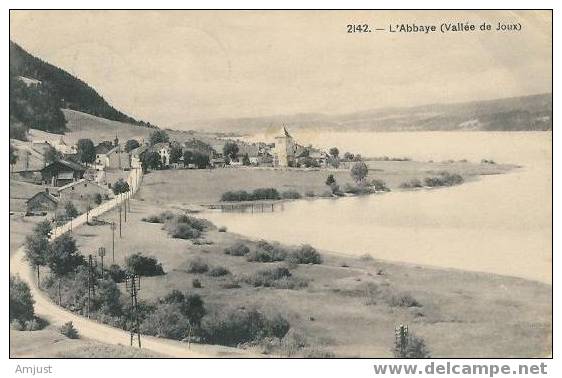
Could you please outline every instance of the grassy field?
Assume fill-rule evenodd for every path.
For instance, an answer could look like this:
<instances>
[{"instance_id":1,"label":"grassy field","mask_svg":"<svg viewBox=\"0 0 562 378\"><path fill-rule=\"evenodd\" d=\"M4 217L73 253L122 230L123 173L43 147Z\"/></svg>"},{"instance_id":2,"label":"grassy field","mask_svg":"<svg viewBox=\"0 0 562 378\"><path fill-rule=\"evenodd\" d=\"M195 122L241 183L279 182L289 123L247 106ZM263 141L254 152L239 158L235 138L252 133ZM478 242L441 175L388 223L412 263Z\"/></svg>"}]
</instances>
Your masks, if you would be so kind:
<instances>
[{"instance_id":1,"label":"grassy field","mask_svg":"<svg viewBox=\"0 0 562 378\"><path fill-rule=\"evenodd\" d=\"M353 182L348 169L332 170L307 170L299 169L287 170L260 168L233 168L231 169L199 170L173 170L153 171L145 176L139 197L151 203L160 204L174 204L180 206L199 203L212 203L220 200L222 193L234 190L249 190L266 187L273 187L281 191L294 190L303 195L308 191L313 191L317 196L329 190L325 183L328 174L333 174L341 188ZM397 190L401 183L416 178L421 180L425 177L434 175L442 171L461 174L466 181L476 179L481 175L501 174L513 169L512 165L468 163L457 162L453 163L437 163L406 161L368 161L369 171L368 179L382 179L391 190Z\"/></svg>"},{"instance_id":2,"label":"grassy field","mask_svg":"<svg viewBox=\"0 0 562 378\"><path fill-rule=\"evenodd\" d=\"M10 357L13 358L115 358L144 358L161 357L160 355L133 347L125 346L117 346L104 344L85 339L70 339L60 333L53 327L47 327L46 329L35 331L20 331L10 330Z\"/></svg>"},{"instance_id":3,"label":"grassy field","mask_svg":"<svg viewBox=\"0 0 562 378\"><path fill-rule=\"evenodd\" d=\"M168 205L150 203L146 197L132 201L132 210L123 226L123 238L116 241L116 262L121 264L127 255L136 252L157 257L167 274L162 276L143 279L140 298L148 302L165 295L171 290L195 291L201 294L208 309L219 309L225 306L246 307L256 306L265 310L276 310L286 315L293 329L303 332L312 343L339 356L390 357L394 338L394 327L401 323L408 324L413 332L425 339L434 357L529 357L548 356L551 350L551 286L521 279L496 275L383 262L368 258L343 257L323 252L325 260L322 265L299 265L293 272L294 277L310 280L308 287L296 290L254 287L242 282L238 288L228 288L234 277L248 275L276 263L247 262L245 258L225 255L224 248L242 240L252 247L252 242L237 235L226 232L210 231L204 236L210 245L195 245L189 241L170 238L160 225L140 221L143 217L159 213L177 202L171 199ZM107 247L106 265L111 261L111 232L108 226L85 226L75 232L81 252L93 252L100 246ZM195 258L201 258L210 266L225 266L232 273L221 278L187 272L188 262ZM387 299L409 295L419 302L419 307L395 306ZM196 277L202 282L202 288L193 290L192 281ZM117 220L117 212L106 215L106 220Z\"/></svg>"}]
</instances>

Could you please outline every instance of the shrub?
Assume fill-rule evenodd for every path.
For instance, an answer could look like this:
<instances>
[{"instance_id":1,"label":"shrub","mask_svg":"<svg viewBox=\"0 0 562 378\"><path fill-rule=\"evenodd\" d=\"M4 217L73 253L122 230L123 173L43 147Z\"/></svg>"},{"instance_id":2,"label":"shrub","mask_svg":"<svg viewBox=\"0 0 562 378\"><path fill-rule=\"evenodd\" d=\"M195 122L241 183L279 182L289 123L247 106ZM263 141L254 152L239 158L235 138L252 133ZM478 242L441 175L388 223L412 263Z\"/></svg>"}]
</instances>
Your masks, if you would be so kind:
<instances>
[{"instance_id":1,"label":"shrub","mask_svg":"<svg viewBox=\"0 0 562 378\"><path fill-rule=\"evenodd\" d=\"M150 215L150 216L142 218L142 222L143 221L150 223L162 223L160 217L156 215Z\"/></svg>"},{"instance_id":2,"label":"shrub","mask_svg":"<svg viewBox=\"0 0 562 378\"><path fill-rule=\"evenodd\" d=\"M257 245L255 250L247 254L247 261L264 262L271 262L282 261L286 259L288 253L279 245L266 242L268 241L260 240Z\"/></svg>"},{"instance_id":3,"label":"shrub","mask_svg":"<svg viewBox=\"0 0 562 378\"><path fill-rule=\"evenodd\" d=\"M243 280L247 283L256 287L274 287L274 281L279 280L285 278L291 277L291 273L287 268L283 267L275 267L273 268L268 268L257 271L250 275L244 277Z\"/></svg>"},{"instance_id":4,"label":"shrub","mask_svg":"<svg viewBox=\"0 0 562 378\"><path fill-rule=\"evenodd\" d=\"M369 254L364 254L359 257L359 260L365 262L369 262L374 261L374 258Z\"/></svg>"},{"instance_id":5,"label":"shrub","mask_svg":"<svg viewBox=\"0 0 562 378\"><path fill-rule=\"evenodd\" d=\"M361 183L355 186L348 183L347 182L344 188L344 192L347 193L359 195L366 194L370 194L374 193L374 189L373 188L368 186Z\"/></svg>"},{"instance_id":6,"label":"shrub","mask_svg":"<svg viewBox=\"0 0 562 378\"><path fill-rule=\"evenodd\" d=\"M128 257L126 261L127 269L131 272L138 275L145 276L156 276L165 274L163 269L161 263L158 263L157 259L153 257L146 257L139 253L137 253Z\"/></svg>"},{"instance_id":7,"label":"shrub","mask_svg":"<svg viewBox=\"0 0 562 378\"><path fill-rule=\"evenodd\" d=\"M389 299L388 300L389 304L394 307L422 307L422 306L414 297L409 294L405 294L391 295Z\"/></svg>"},{"instance_id":8,"label":"shrub","mask_svg":"<svg viewBox=\"0 0 562 378\"><path fill-rule=\"evenodd\" d=\"M252 193L252 199L255 200L277 200L281 198L279 192L274 188L257 188L259 189L255 189Z\"/></svg>"},{"instance_id":9,"label":"shrub","mask_svg":"<svg viewBox=\"0 0 562 378\"><path fill-rule=\"evenodd\" d=\"M103 199L101 194L100 193L96 193L94 196L94 203L98 205L100 205L102 203Z\"/></svg>"},{"instance_id":10,"label":"shrub","mask_svg":"<svg viewBox=\"0 0 562 378\"><path fill-rule=\"evenodd\" d=\"M168 219L168 221L174 221L180 224L186 224L195 229L201 232L205 231L213 225L208 221L190 216L183 214L181 214L172 219Z\"/></svg>"},{"instance_id":11,"label":"shrub","mask_svg":"<svg viewBox=\"0 0 562 378\"><path fill-rule=\"evenodd\" d=\"M228 191L222 194L221 201L231 201L231 202L259 200L276 200L281 199L279 192L274 188L259 188L250 193L244 190L238 191Z\"/></svg>"},{"instance_id":12,"label":"shrub","mask_svg":"<svg viewBox=\"0 0 562 378\"><path fill-rule=\"evenodd\" d=\"M371 184L377 192L378 191L383 191L387 192L391 190L389 189L384 181L380 179L373 179L371 183Z\"/></svg>"},{"instance_id":13,"label":"shrub","mask_svg":"<svg viewBox=\"0 0 562 378\"><path fill-rule=\"evenodd\" d=\"M458 174L451 174L448 172L444 171L440 172L438 176L428 177L424 178L424 184L429 187L449 186L458 185L464 182L464 179Z\"/></svg>"},{"instance_id":14,"label":"shrub","mask_svg":"<svg viewBox=\"0 0 562 378\"><path fill-rule=\"evenodd\" d=\"M400 184L400 188L407 189L415 188L419 188L423 187L423 186L420 180L416 178L407 181Z\"/></svg>"},{"instance_id":15,"label":"shrub","mask_svg":"<svg viewBox=\"0 0 562 378\"><path fill-rule=\"evenodd\" d=\"M107 271L107 272L109 276L114 282L119 283L124 281L126 277L126 271L116 264L111 264Z\"/></svg>"},{"instance_id":16,"label":"shrub","mask_svg":"<svg viewBox=\"0 0 562 378\"><path fill-rule=\"evenodd\" d=\"M188 320L181 310L181 304L177 303L170 303L157 306L156 310L148 315L141 325L141 332L149 335L174 339L179 340L183 339L188 334Z\"/></svg>"},{"instance_id":17,"label":"shrub","mask_svg":"<svg viewBox=\"0 0 562 378\"><path fill-rule=\"evenodd\" d=\"M290 330L290 325L287 319L277 313L269 316L256 309L222 309L203 319L201 330L201 337L206 343L230 346L237 346L242 343L260 340L269 337L274 337L281 338Z\"/></svg>"},{"instance_id":18,"label":"shrub","mask_svg":"<svg viewBox=\"0 0 562 378\"><path fill-rule=\"evenodd\" d=\"M59 328L60 333L67 337L71 339L78 339L79 337L78 331L76 329L73 325L72 321L69 321L63 325Z\"/></svg>"},{"instance_id":19,"label":"shrub","mask_svg":"<svg viewBox=\"0 0 562 378\"><path fill-rule=\"evenodd\" d=\"M202 288L202 285L200 280L196 278L192 280L192 287L195 288Z\"/></svg>"},{"instance_id":20,"label":"shrub","mask_svg":"<svg viewBox=\"0 0 562 378\"><path fill-rule=\"evenodd\" d=\"M227 232L227 228L226 226L222 226L218 228L218 232Z\"/></svg>"},{"instance_id":21,"label":"shrub","mask_svg":"<svg viewBox=\"0 0 562 378\"><path fill-rule=\"evenodd\" d=\"M431 358L430 352L423 338L419 337L412 333L410 333L405 339L397 338L395 339L394 350L394 356L397 358ZM402 345L404 343L407 345Z\"/></svg>"},{"instance_id":22,"label":"shrub","mask_svg":"<svg viewBox=\"0 0 562 378\"><path fill-rule=\"evenodd\" d=\"M35 302L33 299L28 285L18 277L11 276L9 280L9 317L10 321L16 319L22 322L34 319L34 310L33 306Z\"/></svg>"},{"instance_id":23,"label":"shrub","mask_svg":"<svg viewBox=\"0 0 562 378\"><path fill-rule=\"evenodd\" d=\"M316 249L309 245L305 244L290 253L288 259L290 262L298 264L322 264L322 256L318 253Z\"/></svg>"},{"instance_id":24,"label":"shrub","mask_svg":"<svg viewBox=\"0 0 562 378\"><path fill-rule=\"evenodd\" d=\"M181 223L169 223L165 226L168 232L172 238L185 239L195 239L201 237L201 232L187 224Z\"/></svg>"},{"instance_id":25,"label":"shrub","mask_svg":"<svg viewBox=\"0 0 562 378\"><path fill-rule=\"evenodd\" d=\"M230 271L224 267L220 266L218 266L210 269L207 273L209 276L216 277L224 276L230 274Z\"/></svg>"},{"instance_id":26,"label":"shrub","mask_svg":"<svg viewBox=\"0 0 562 378\"><path fill-rule=\"evenodd\" d=\"M282 192L281 197L284 199L299 199L302 197L300 193L296 191L290 190Z\"/></svg>"},{"instance_id":27,"label":"shrub","mask_svg":"<svg viewBox=\"0 0 562 378\"><path fill-rule=\"evenodd\" d=\"M208 264L201 259L197 258L192 260L188 263L188 270L187 268L188 273L204 273L208 271L209 269Z\"/></svg>"},{"instance_id":28,"label":"shrub","mask_svg":"<svg viewBox=\"0 0 562 378\"><path fill-rule=\"evenodd\" d=\"M13 319L11 320L10 321L10 330L20 331L24 330L24 326L21 321L20 321L17 319Z\"/></svg>"},{"instance_id":29,"label":"shrub","mask_svg":"<svg viewBox=\"0 0 562 378\"><path fill-rule=\"evenodd\" d=\"M236 279L232 279L232 280L225 282L220 285L221 288L226 289L232 289L239 288L241 287L237 280Z\"/></svg>"},{"instance_id":30,"label":"shrub","mask_svg":"<svg viewBox=\"0 0 562 378\"><path fill-rule=\"evenodd\" d=\"M314 191L310 190L305 192L305 197L314 197L315 195Z\"/></svg>"},{"instance_id":31,"label":"shrub","mask_svg":"<svg viewBox=\"0 0 562 378\"><path fill-rule=\"evenodd\" d=\"M224 253L228 255L235 256L243 256L249 253L250 251L249 247L244 244L240 242L238 242L232 246L224 249Z\"/></svg>"}]
</instances>

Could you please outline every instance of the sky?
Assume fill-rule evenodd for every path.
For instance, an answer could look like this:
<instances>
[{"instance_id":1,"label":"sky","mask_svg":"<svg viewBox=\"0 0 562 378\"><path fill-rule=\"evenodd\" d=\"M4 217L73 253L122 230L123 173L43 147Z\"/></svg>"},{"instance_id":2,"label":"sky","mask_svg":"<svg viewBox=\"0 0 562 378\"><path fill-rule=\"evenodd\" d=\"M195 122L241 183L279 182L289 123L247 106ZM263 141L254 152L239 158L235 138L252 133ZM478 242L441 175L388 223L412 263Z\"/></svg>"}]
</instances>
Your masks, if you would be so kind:
<instances>
[{"instance_id":1,"label":"sky","mask_svg":"<svg viewBox=\"0 0 562 378\"><path fill-rule=\"evenodd\" d=\"M181 127L182 123L215 118L259 117L283 114L308 113L338 114L392 106L409 106L491 99L551 92L552 72L551 12L546 11L225 11L10 11L10 38L32 54L68 71L88 83L116 108L138 119L149 121L163 127ZM498 22L521 23L523 30L516 32L413 33L388 33L389 24L439 25L443 22L470 22L477 26L486 21L495 28ZM346 24L366 24L387 30L368 33L347 33Z\"/></svg>"}]
</instances>

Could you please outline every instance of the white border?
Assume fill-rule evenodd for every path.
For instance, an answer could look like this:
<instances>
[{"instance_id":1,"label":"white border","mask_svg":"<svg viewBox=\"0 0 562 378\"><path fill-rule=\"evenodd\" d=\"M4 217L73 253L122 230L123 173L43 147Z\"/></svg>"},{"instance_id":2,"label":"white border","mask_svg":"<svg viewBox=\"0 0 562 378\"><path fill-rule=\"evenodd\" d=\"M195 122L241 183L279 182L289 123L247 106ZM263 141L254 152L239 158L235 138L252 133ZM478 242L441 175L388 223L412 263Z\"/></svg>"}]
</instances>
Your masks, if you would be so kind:
<instances>
[{"instance_id":1,"label":"white border","mask_svg":"<svg viewBox=\"0 0 562 378\"><path fill-rule=\"evenodd\" d=\"M6 305L1 318L3 342L1 346L0 357L3 361L1 372L8 377L16 376L15 369L17 365L53 365L55 376L84 378L105 376L112 377L118 376L153 377L159 376L208 377L216 376L231 377L287 378L292 376L355 377L374 377L373 363L386 363L390 360L195 360L8 360L8 313ZM315 8L329 9L334 8L373 8L406 9L422 7L432 9L446 8L459 9L497 8L524 9L554 8L554 67L561 67L560 54L561 47L558 42L562 39L559 14L562 10L562 2L558 1L457 1L376 1L294 1L244 1L193 1L188 3L166 0L155 2L141 0L129 3L115 0L83 1L3 1L0 19L1 29L8 33L8 8L60 8L127 8L131 6L138 8L266 8L294 8L298 9ZM2 202L2 239L5 243L4 256L0 261L4 272L1 282L2 303L7 303L8 261L8 185L6 181L0 186ZM4 150L8 150L8 42L5 38L2 50L1 68L2 99L0 103ZM554 360L544 360L548 365L549 376L562 376L561 351L561 326L555 321L554 328ZM562 272L560 252L560 236L555 231L553 249L555 256L555 273ZM560 169L560 154L556 152L560 144L560 132L553 132L554 142L553 156L555 169ZM554 197L554 230L560 230L560 202ZM560 319L561 296L559 292L554 298L554 319ZM4 153L0 155L3 178L8 177L8 154ZM496 363L514 366L523 360L485 360L481 363ZM554 114L557 121L560 108L560 96L554 97ZM560 193L560 175L553 175L554 193ZM554 93L559 95L560 77L554 72ZM554 287L560 288L560 276L554 273ZM542 360L524 360L533 364ZM466 360L468 364L479 360ZM453 363L462 363L461 359Z\"/></svg>"}]
</instances>

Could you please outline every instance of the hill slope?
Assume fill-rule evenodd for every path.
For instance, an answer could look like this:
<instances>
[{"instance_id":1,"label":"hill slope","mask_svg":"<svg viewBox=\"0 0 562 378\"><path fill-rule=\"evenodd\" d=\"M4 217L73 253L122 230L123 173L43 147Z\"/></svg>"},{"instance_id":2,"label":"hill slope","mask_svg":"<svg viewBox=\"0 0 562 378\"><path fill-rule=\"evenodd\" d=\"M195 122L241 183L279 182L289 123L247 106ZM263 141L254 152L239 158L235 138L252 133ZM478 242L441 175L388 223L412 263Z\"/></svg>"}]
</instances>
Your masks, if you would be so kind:
<instances>
[{"instance_id":1,"label":"hill slope","mask_svg":"<svg viewBox=\"0 0 562 378\"><path fill-rule=\"evenodd\" d=\"M88 84L61 69L27 53L24 49L10 40L10 122L11 128L33 128L56 133L62 133L67 129L63 114L57 109L64 108L76 110L110 120L151 127L152 125L143 121L138 121L114 108Z\"/></svg>"},{"instance_id":2,"label":"hill slope","mask_svg":"<svg viewBox=\"0 0 562 378\"><path fill-rule=\"evenodd\" d=\"M412 131L457 130L506 131L542 130L552 130L552 94L535 95L494 100L447 104L438 104L410 107L384 108L338 115L312 114L313 113L252 118L224 119L209 120L179 125L184 128L198 128L226 132L234 132L251 134L264 132L269 129L277 130L282 123L294 130L302 128L311 128L324 130L355 131Z\"/></svg>"}]
</instances>

